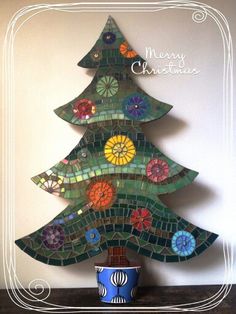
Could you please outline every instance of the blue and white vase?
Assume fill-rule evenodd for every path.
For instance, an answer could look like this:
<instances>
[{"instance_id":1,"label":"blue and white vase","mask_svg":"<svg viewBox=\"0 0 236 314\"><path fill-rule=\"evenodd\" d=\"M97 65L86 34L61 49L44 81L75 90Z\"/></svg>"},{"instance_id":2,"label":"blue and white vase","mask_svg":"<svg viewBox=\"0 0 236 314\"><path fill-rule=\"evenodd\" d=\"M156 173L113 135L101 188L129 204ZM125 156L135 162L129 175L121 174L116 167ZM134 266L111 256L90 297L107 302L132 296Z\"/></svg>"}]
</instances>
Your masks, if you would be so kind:
<instances>
[{"instance_id":1,"label":"blue and white vase","mask_svg":"<svg viewBox=\"0 0 236 314\"><path fill-rule=\"evenodd\" d=\"M134 299L137 291L138 281L141 266L120 267L96 266L95 267L97 275L98 291L100 298L101 302L112 303L125 303L132 302Z\"/></svg>"}]
</instances>

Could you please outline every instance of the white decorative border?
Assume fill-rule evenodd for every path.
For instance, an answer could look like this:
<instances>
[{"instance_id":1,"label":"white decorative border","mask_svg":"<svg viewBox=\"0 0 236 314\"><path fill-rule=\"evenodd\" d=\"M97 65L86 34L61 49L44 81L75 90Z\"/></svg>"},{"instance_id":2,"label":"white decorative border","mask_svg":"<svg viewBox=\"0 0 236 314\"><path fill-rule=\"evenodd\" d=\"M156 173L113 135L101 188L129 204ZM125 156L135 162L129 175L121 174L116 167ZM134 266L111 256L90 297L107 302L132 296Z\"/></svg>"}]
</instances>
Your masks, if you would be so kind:
<instances>
[{"instance_id":1,"label":"white decorative border","mask_svg":"<svg viewBox=\"0 0 236 314\"><path fill-rule=\"evenodd\" d=\"M153 12L170 9L183 9L193 11L192 16L193 21L197 23L201 23L205 21L207 17L212 18L219 28L223 43L224 62L223 69L223 122L224 146L226 153L227 164L232 164L233 140L233 94L232 90L233 84L233 53L232 41L229 26L226 18L220 11L204 3L193 1L176 1L138 2L85 2L57 4L38 4L23 7L13 15L8 25L4 42L3 65L3 83L4 81L3 94L4 113L3 122L3 143L4 147L3 164L3 197L2 201L3 209L2 225L3 229L3 262L5 281L6 287L10 298L19 307L36 311L43 313L69 313L88 312L92 313L107 312L166 312L207 311L218 306L228 294L232 286L231 282L233 273L234 258L233 249L233 243L223 241L223 251L225 263L225 270L223 283L219 291L209 298L195 302L175 305L150 307L79 307L63 306L46 302L46 300L50 294L50 285L45 281L40 279L36 279L29 283L29 290L24 289L16 273L16 268L15 247L14 243L15 237L15 219L14 215L15 209L15 181L14 177L15 171L14 161L15 153L15 144L14 139L15 131L15 127L14 123L15 119L14 107L15 103L14 58L13 54L15 37L20 28L31 18L40 13L51 10L67 12ZM45 290L45 285L48 290L46 295L42 296ZM30 289L37 288L38 293ZM42 306L34 305L35 303L43 305Z\"/></svg>"}]
</instances>

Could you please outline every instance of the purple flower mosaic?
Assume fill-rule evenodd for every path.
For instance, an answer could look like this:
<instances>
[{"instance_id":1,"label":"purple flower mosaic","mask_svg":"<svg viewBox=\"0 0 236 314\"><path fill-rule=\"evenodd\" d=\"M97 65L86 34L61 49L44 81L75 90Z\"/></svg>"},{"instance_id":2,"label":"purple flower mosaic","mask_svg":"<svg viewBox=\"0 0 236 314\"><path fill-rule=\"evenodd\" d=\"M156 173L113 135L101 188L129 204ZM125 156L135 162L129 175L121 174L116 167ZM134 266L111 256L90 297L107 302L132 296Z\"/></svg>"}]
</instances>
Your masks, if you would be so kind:
<instances>
[{"instance_id":1,"label":"purple flower mosaic","mask_svg":"<svg viewBox=\"0 0 236 314\"><path fill-rule=\"evenodd\" d=\"M65 237L63 228L59 225L49 225L44 228L42 232L42 241L44 245L48 248L52 250L56 250L60 248L64 243L64 241Z\"/></svg>"},{"instance_id":2,"label":"purple flower mosaic","mask_svg":"<svg viewBox=\"0 0 236 314\"><path fill-rule=\"evenodd\" d=\"M109 44L110 44L114 43L116 39L116 35L114 33L110 32L106 32L104 33L102 38L103 38L104 43Z\"/></svg>"},{"instance_id":3,"label":"purple flower mosaic","mask_svg":"<svg viewBox=\"0 0 236 314\"><path fill-rule=\"evenodd\" d=\"M138 93L137 93L125 98L123 102L123 111L126 116L131 119L136 120L140 120L146 117L148 112L149 112L150 106L150 105L146 97Z\"/></svg>"}]
</instances>

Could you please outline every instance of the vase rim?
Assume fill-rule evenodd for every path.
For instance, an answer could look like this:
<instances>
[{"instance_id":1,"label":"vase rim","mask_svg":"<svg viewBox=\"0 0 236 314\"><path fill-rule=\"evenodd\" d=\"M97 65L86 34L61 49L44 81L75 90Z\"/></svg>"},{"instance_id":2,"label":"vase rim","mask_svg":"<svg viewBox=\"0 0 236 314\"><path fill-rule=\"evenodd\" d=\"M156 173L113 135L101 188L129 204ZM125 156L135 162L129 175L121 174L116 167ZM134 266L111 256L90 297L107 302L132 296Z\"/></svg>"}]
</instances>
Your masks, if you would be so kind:
<instances>
[{"instance_id":1,"label":"vase rim","mask_svg":"<svg viewBox=\"0 0 236 314\"><path fill-rule=\"evenodd\" d=\"M108 266L98 265L94 265L96 270L96 268L101 268L101 267L105 269L132 269L141 268L141 265L133 266Z\"/></svg>"}]
</instances>

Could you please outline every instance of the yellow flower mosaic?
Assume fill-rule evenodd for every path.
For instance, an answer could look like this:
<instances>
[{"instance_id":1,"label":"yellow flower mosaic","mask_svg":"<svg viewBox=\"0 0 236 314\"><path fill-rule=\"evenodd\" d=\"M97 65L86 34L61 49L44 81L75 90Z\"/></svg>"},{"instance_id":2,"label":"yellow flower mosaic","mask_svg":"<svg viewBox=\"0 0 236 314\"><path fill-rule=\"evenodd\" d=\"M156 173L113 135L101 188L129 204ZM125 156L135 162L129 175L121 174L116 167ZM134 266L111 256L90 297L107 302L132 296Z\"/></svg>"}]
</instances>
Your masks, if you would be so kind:
<instances>
[{"instance_id":1,"label":"yellow flower mosaic","mask_svg":"<svg viewBox=\"0 0 236 314\"><path fill-rule=\"evenodd\" d=\"M109 162L115 165L125 165L128 163L135 157L136 151L133 141L128 137L124 135L115 135L107 140L107 141L104 148L104 152L105 156L108 161Z\"/></svg>"}]
</instances>

